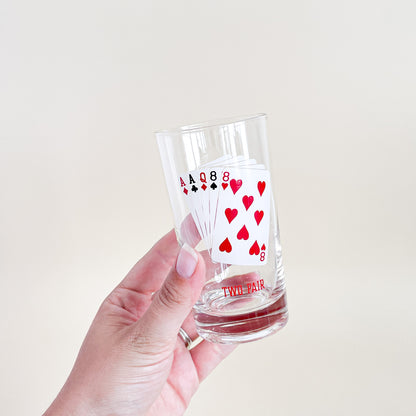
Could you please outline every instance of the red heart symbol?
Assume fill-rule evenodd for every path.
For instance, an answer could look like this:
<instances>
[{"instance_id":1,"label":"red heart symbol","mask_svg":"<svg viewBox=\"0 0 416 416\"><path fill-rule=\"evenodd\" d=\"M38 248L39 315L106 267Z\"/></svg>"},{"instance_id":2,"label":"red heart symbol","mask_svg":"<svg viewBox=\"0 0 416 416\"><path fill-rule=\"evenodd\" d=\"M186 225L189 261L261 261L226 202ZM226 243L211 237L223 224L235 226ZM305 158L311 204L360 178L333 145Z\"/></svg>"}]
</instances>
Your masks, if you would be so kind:
<instances>
[{"instance_id":1,"label":"red heart symbol","mask_svg":"<svg viewBox=\"0 0 416 416\"><path fill-rule=\"evenodd\" d=\"M233 179L230 182L230 187L231 187L234 194L239 190L242 185L242 181L241 179L237 180Z\"/></svg>"},{"instance_id":2,"label":"red heart symbol","mask_svg":"<svg viewBox=\"0 0 416 416\"><path fill-rule=\"evenodd\" d=\"M265 181L259 181L257 186L260 194L261 197L265 189L266 184Z\"/></svg>"},{"instance_id":3,"label":"red heart symbol","mask_svg":"<svg viewBox=\"0 0 416 416\"><path fill-rule=\"evenodd\" d=\"M249 238L249 234L247 229L245 225L244 225L239 232L238 231L237 237L240 241L242 239L247 240Z\"/></svg>"},{"instance_id":4,"label":"red heart symbol","mask_svg":"<svg viewBox=\"0 0 416 416\"><path fill-rule=\"evenodd\" d=\"M238 212L238 210L236 209L227 208L225 211L225 214L229 222L230 223L231 223L233 219L237 216Z\"/></svg>"},{"instance_id":5,"label":"red heart symbol","mask_svg":"<svg viewBox=\"0 0 416 416\"><path fill-rule=\"evenodd\" d=\"M247 211L249 207L250 207L254 200L254 198L253 196L249 196L245 195L242 199L242 201Z\"/></svg>"},{"instance_id":6,"label":"red heart symbol","mask_svg":"<svg viewBox=\"0 0 416 416\"><path fill-rule=\"evenodd\" d=\"M222 183L222 186L224 190L225 190L228 185L228 183Z\"/></svg>"},{"instance_id":7,"label":"red heart symbol","mask_svg":"<svg viewBox=\"0 0 416 416\"><path fill-rule=\"evenodd\" d=\"M258 226L261 221L264 215L264 211L255 211L254 216L257 223Z\"/></svg>"},{"instance_id":8,"label":"red heart symbol","mask_svg":"<svg viewBox=\"0 0 416 416\"><path fill-rule=\"evenodd\" d=\"M249 254L252 255L254 254L257 255L260 253L260 249L258 244L256 240L251 247L249 251Z\"/></svg>"},{"instance_id":9,"label":"red heart symbol","mask_svg":"<svg viewBox=\"0 0 416 416\"><path fill-rule=\"evenodd\" d=\"M224 252L230 253L232 251L232 247L227 237L220 245L219 248L220 251L222 252L226 251Z\"/></svg>"},{"instance_id":10,"label":"red heart symbol","mask_svg":"<svg viewBox=\"0 0 416 416\"><path fill-rule=\"evenodd\" d=\"M261 248L261 249L263 252L266 248L265 244L263 244Z\"/></svg>"}]
</instances>

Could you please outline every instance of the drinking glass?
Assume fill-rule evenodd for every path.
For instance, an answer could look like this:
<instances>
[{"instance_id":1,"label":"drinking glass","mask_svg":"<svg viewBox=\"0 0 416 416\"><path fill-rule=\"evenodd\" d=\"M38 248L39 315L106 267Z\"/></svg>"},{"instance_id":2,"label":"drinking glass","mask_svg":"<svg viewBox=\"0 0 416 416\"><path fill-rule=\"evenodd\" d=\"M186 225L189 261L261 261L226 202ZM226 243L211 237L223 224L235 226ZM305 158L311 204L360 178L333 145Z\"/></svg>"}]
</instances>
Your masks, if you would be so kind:
<instances>
[{"instance_id":1,"label":"drinking glass","mask_svg":"<svg viewBox=\"0 0 416 416\"><path fill-rule=\"evenodd\" d=\"M241 343L259 339L276 332L286 324L288 317L283 266L278 224L273 198L265 114L250 115L185 126L156 132L157 139L174 219L176 233L179 244L188 243L201 253L206 263L206 282L193 310L197 331L201 337L212 342L225 343Z\"/></svg>"}]
</instances>

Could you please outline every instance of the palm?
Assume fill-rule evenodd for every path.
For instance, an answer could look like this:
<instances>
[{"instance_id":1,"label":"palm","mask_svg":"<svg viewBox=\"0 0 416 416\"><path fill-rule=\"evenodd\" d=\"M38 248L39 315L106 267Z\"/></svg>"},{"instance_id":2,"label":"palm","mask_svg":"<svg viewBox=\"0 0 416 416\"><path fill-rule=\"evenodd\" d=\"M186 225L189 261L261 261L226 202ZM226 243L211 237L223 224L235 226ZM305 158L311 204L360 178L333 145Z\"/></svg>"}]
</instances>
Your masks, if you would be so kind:
<instances>
[{"instance_id":1,"label":"palm","mask_svg":"<svg viewBox=\"0 0 416 416\"><path fill-rule=\"evenodd\" d=\"M197 368L190 351L185 346L182 340L178 339L173 352L166 357L155 357L155 361L158 365L158 369L154 373L156 379L149 379L148 383L153 385L159 383L163 385L161 392L149 411L148 416L166 414L174 416L183 414L199 385L200 381ZM104 306L108 321L113 325L127 328L139 319L147 309L151 302L151 295L131 290L124 287L118 287L110 296ZM192 321L192 316L188 316L187 321ZM168 374L166 381L162 374ZM143 382L143 380L138 380L138 384ZM159 365L163 362L162 366Z\"/></svg>"},{"instance_id":2,"label":"palm","mask_svg":"<svg viewBox=\"0 0 416 416\"><path fill-rule=\"evenodd\" d=\"M183 414L199 385L199 380L195 366L190 353L184 346L181 340L178 340L178 344L175 349L170 373L166 382L163 387L159 396L152 406L148 413L149 416L170 415L174 416Z\"/></svg>"}]
</instances>

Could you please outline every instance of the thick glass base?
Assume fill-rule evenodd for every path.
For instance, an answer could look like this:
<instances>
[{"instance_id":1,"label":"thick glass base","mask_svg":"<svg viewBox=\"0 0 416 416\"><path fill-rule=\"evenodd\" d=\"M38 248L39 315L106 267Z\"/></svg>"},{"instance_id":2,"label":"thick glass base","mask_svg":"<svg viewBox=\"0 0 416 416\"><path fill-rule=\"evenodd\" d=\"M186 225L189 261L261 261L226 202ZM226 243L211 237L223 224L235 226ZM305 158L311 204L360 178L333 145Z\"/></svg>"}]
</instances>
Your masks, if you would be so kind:
<instances>
[{"instance_id":1,"label":"thick glass base","mask_svg":"<svg viewBox=\"0 0 416 416\"><path fill-rule=\"evenodd\" d=\"M249 342L263 338L272 334L284 327L288 320L288 315L286 301L286 295L284 291L279 293L278 297L266 306L259 309L249 311L242 313L235 313L215 314L203 312L200 308L196 307L194 311L196 326L199 335L210 342L229 344ZM232 310L232 302L241 302L241 299L231 298L227 306L228 311Z\"/></svg>"}]
</instances>

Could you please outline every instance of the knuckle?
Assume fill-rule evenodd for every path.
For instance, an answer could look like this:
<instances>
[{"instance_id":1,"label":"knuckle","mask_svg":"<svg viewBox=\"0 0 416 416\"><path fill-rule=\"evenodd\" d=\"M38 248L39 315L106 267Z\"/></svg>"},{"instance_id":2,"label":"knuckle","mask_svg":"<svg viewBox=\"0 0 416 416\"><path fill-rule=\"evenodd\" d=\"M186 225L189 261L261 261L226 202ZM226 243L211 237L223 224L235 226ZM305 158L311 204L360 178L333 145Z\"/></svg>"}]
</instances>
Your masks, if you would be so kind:
<instances>
[{"instance_id":1,"label":"knuckle","mask_svg":"<svg viewBox=\"0 0 416 416\"><path fill-rule=\"evenodd\" d=\"M146 328L139 326L134 332L130 333L127 339L126 346L125 344L127 350L132 352L135 354L140 354L144 363L146 362L146 356L152 363L154 360L154 356L169 352L170 351L166 344L163 340L160 340L156 337Z\"/></svg>"},{"instance_id":2,"label":"knuckle","mask_svg":"<svg viewBox=\"0 0 416 416\"><path fill-rule=\"evenodd\" d=\"M165 308L171 309L178 305L188 305L189 301L189 298L183 288L177 285L170 281L166 281L159 293L159 297L160 301Z\"/></svg>"}]
</instances>

